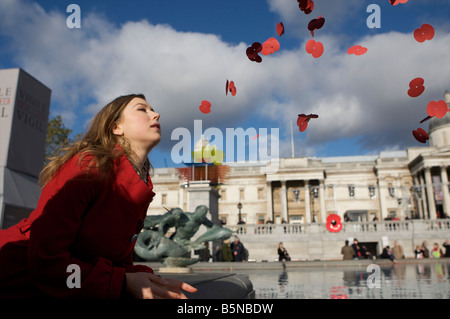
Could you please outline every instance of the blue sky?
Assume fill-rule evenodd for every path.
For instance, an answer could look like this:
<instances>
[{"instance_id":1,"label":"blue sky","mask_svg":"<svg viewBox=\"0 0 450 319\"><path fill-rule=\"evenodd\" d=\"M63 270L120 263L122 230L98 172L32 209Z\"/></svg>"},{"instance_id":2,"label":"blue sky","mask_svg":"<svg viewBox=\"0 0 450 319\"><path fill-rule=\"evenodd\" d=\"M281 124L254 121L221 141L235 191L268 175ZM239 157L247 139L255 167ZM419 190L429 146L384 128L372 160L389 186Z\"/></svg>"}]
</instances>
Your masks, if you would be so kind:
<instances>
[{"instance_id":1,"label":"blue sky","mask_svg":"<svg viewBox=\"0 0 450 319\"><path fill-rule=\"evenodd\" d=\"M0 0L0 68L21 67L52 89L51 116L61 114L67 126L77 133L82 132L89 119L104 105L118 95L137 92L144 93L154 108L161 113L163 140L149 157L155 167L173 166L170 153L176 141L171 140L171 131L183 126L192 132L194 120L202 120L203 128L216 127L225 133L226 128L278 128L280 133L280 156L291 157L290 120L294 126L295 156L339 156L375 154L385 150L399 150L423 145L415 141L410 132L419 127L427 129L428 123L418 124L426 115L426 105L430 100L441 100L445 90L450 90L450 22L450 2L446 0L412 0L392 7L388 1L334 0L316 0L314 10L309 16L300 11L295 0L266 0L122 1ZM258 64L247 59L245 51L254 41L263 42L270 37L277 37L282 48ZM307 28L308 21L320 15L326 19L324 27L316 31L314 39L324 44L325 53L316 60L305 52L305 43L312 38ZM69 29L66 25L66 8L73 2L81 7L81 29ZM436 31L434 39L420 44L413 39L413 31L425 23L432 24ZM377 3L380 8L381 28L369 29L366 24L368 4ZM426 90L420 97L412 99L406 94L409 83L415 77L424 77ZM299 113L316 113L320 118L312 119L306 132L299 132L295 122ZM368 47L368 52L362 56L350 56L345 51L356 43ZM235 81L238 91L235 97L224 95L226 79ZM213 104L211 114L202 114L197 107L204 98ZM277 22L283 22L286 30L281 38L276 33Z\"/></svg>"}]
</instances>

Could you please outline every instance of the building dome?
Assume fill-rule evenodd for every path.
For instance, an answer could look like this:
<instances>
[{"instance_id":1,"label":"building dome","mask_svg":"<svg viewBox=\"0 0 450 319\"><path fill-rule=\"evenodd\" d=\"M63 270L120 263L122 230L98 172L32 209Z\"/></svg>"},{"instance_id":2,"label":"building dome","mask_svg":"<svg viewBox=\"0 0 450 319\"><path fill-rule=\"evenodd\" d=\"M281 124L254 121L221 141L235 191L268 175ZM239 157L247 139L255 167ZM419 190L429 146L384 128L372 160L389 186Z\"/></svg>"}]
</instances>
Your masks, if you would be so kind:
<instances>
[{"instance_id":1,"label":"building dome","mask_svg":"<svg viewBox=\"0 0 450 319\"><path fill-rule=\"evenodd\" d=\"M439 119L439 118L434 117L430 120L429 127L429 132L430 134L440 128L446 126L444 127L450 126L450 112L447 112L447 113L444 117Z\"/></svg>"}]
</instances>

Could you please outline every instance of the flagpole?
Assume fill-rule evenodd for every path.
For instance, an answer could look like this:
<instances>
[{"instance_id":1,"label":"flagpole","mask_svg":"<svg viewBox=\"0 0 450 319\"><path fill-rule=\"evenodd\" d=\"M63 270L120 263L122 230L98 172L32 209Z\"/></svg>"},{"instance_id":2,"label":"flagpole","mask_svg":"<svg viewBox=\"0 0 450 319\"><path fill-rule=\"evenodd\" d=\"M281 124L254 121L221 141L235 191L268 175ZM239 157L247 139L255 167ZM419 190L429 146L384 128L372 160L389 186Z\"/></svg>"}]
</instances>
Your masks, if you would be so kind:
<instances>
[{"instance_id":1,"label":"flagpole","mask_svg":"<svg viewBox=\"0 0 450 319\"><path fill-rule=\"evenodd\" d=\"M294 145L293 132L293 128L292 121L290 121L291 137L291 147L292 153L291 157L294 158L295 156Z\"/></svg>"}]
</instances>

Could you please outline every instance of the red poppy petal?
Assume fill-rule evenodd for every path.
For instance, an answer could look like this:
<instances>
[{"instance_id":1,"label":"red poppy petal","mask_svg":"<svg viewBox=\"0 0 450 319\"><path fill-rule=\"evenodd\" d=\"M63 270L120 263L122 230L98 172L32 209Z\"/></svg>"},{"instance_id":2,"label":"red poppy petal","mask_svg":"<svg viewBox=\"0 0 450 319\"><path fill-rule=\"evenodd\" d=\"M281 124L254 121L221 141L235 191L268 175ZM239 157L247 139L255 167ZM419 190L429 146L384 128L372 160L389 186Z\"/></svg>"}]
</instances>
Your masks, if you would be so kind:
<instances>
[{"instance_id":1,"label":"red poppy petal","mask_svg":"<svg viewBox=\"0 0 450 319\"><path fill-rule=\"evenodd\" d=\"M416 41L420 42L421 43L425 42L427 40L431 40L434 38L435 32L434 28L431 25L427 24L423 24L420 28L416 29L413 34Z\"/></svg>"},{"instance_id":2,"label":"red poppy petal","mask_svg":"<svg viewBox=\"0 0 450 319\"><path fill-rule=\"evenodd\" d=\"M391 5L395 6L396 5L400 4L401 3L403 4L407 2L409 0L389 0Z\"/></svg>"},{"instance_id":3,"label":"red poppy petal","mask_svg":"<svg viewBox=\"0 0 450 319\"><path fill-rule=\"evenodd\" d=\"M297 126L298 126L302 125L300 124L306 121L307 117L305 114L299 114L298 117L297 122Z\"/></svg>"},{"instance_id":4,"label":"red poppy petal","mask_svg":"<svg viewBox=\"0 0 450 319\"><path fill-rule=\"evenodd\" d=\"M363 47L360 45L357 45L350 47L347 51L348 54L354 54L358 56L361 55L365 54L368 50L367 48Z\"/></svg>"},{"instance_id":5,"label":"red poppy petal","mask_svg":"<svg viewBox=\"0 0 450 319\"><path fill-rule=\"evenodd\" d=\"M234 81L230 81L229 88L230 93L231 91L232 96L235 96L237 91L237 90L234 84Z\"/></svg>"},{"instance_id":6,"label":"red poppy petal","mask_svg":"<svg viewBox=\"0 0 450 319\"><path fill-rule=\"evenodd\" d=\"M317 30L323 27L323 26L325 22L325 18L324 18L321 16L316 19L312 19L308 24L308 30L312 31Z\"/></svg>"},{"instance_id":7,"label":"red poppy petal","mask_svg":"<svg viewBox=\"0 0 450 319\"><path fill-rule=\"evenodd\" d=\"M211 103L209 101L205 100L204 99L199 107L199 108L202 113L207 114L211 112Z\"/></svg>"},{"instance_id":8,"label":"red poppy petal","mask_svg":"<svg viewBox=\"0 0 450 319\"><path fill-rule=\"evenodd\" d=\"M306 121L304 121L300 123L301 124L297 126L299 126L299 130L300 132L304 132L307 128L308 126L308 122Z\"/></svg>"},{"instance_id":9,"label":"red poppy petal","mask_svg":"<svg viewBox=\"0 0 450 319\"><path fill-rule=\"evenodd\" d=\"M248 58L252 61L259 63L263 60L262 59L258 54L262 49L262 45L258 42L254 42L251 46L246 49L246 54Z\"/></svg>"},{"instance_id":10,"label":"red poppy petal","mask_svg":"<svg viewBox=\"0 0 450 319\"><path fill-rule=\"evenodd\" d=\"M424 79L422 78L416 78L412 80L409 85L410 89L408 91L408 95L411 97L417 97L421 95L424 92L425 88L423 84L424 84Z\"/></svg>"},{"instance_id":11,"label":"red poppy petal","mask_svg":"<svg viewBox=\"0 0 450 319\"><path fill-rule=\"evenodd\" d=\"M435 116L438 118L443 118L446 114L448 110L447 103L443 100L439 100L441 101L430 101L427 106L427 114L430 116Z\"/></svg>"},{"instance_id":12,"label":"red poppy petal","mask_svg":"<svg viewBox=\"0 0 450 319\"><path fill-rule=\"evenodd\" d=\"M425 130L418 128L417 130L413 130L413 132L412 132L415 139L421 143L426 143L426 142L429 138L429 137Z\"/></svg>"},{"instance_id":13,"label":"red poppy petal","mask_svg":"<svg viewBox=\"0 0 450 319\"><path fill-rule=\"evenodd\" d=\"M296 0L298 1L300 10L304 12L305 14L309 14L313 11L314 7L314 2L311 0Z\"/></svg>"},{"instance_id":14,"label":"red poppy petal","mask_svg":"<svg viewBox=\"0 0 450 319\"><path fill-rule=\"evenodd\" d=\"M321 56L323 54L324 50L323 44L320 42L316 42L315 40L311 39L307 42L306 47L306 52L310 54L315 58L317 58Z\"/></svg>"},{"instance_id":15,"label":"red poppy petal","mask_svg":"<svg viewBox=\"0 0 450 319\"><path fill-rule=\"evenodd\" d=\"M277 24L277 34L281 37L284 33L284 26L282 22L281 22Z\"/></svg>"}]
</instances>

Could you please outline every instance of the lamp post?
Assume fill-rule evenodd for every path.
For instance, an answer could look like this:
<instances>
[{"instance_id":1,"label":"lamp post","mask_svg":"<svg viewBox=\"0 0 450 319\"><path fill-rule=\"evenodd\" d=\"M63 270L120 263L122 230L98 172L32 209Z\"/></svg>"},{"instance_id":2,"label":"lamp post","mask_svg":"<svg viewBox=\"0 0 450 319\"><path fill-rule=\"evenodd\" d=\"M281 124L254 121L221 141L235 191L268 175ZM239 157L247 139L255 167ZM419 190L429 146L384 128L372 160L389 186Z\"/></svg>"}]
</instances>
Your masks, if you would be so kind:
<instances>
[{"instance_id":1,"label":"lamp post","mask_svg":"<svg viewBox=\"0 0 450 319\"><path fill-rule=\"evenodd\" d=\"M237 207L239 210L239 217L238 224L240 223L242 219L241 214L241 210L243 206L240 201L237 206Z\"/></svg>"}]
</instances>

